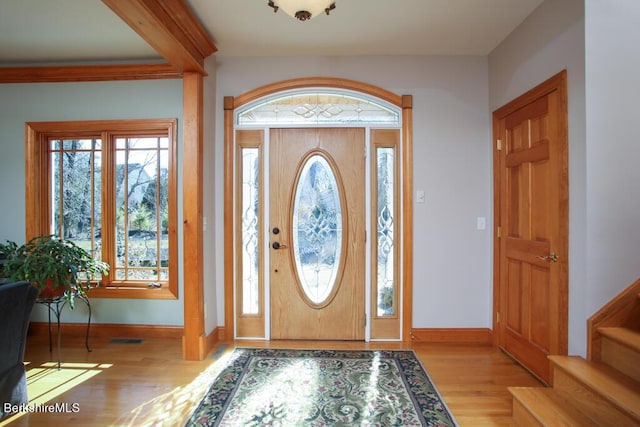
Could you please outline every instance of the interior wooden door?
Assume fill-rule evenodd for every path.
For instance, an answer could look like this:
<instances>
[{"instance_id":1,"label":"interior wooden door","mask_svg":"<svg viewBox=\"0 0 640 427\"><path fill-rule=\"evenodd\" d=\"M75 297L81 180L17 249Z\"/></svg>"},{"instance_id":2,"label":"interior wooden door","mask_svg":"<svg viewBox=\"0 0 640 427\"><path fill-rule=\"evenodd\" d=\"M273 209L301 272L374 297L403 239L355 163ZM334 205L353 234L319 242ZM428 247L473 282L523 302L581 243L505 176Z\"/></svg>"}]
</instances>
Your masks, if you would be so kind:
<instances>
[{"instance_id":1,"label":"interior wooden door","mask_svg":"<svg viewBox=\"0 0 640 427\"><path fill-rule=\"evenodd\" d=\"M567 354L567 311L568 289L567 282L568 196L565 75L561 73L494 113L494 123L497 142L496 160L498 213L497 218L497 240L499 296L496 318L499 323L499 344L503 349L544 381L550 382L550 370L547 356L551 354Z\"/></svg>"},{"instance_id":2,"label":"interior wooden door","mask_svg":"<svg viewBox=\"0 0 640 427\"><path fill-rule=\"evenodd\" d=\"M270 197L270 283L271 337L275 339L294 339L363 340L365 327L365 133L363 128L307 128L303 129L271 129L270 134Z\"/></svg>"}]
</instances>

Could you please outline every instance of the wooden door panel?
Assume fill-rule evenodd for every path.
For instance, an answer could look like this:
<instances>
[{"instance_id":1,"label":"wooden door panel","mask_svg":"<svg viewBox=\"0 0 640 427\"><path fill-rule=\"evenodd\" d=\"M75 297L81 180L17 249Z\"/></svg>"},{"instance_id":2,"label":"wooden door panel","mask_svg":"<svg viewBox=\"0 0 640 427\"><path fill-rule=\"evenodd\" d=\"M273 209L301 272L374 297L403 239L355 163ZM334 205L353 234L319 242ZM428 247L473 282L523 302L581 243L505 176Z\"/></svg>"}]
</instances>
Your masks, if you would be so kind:
<instances>
[{"instance_id":1,"label":"wooden door panel","mask_svg":"<svg viewBox=\"0 0 640 427\"><path fill-rule=\"evenodd\" d=\"M521 188L525 187L527 180L527 176L523 173L523 169L518 165L507 170L505 179L508 179L511 184L507 187L508 197L511 202L506 208L507 212L507 236L511 239L521 237L520 232L528 220L528 212L526 208L527 200L521 196Z\"/></svg>"},{"instance_id":2,"label":"wooden door panel","mask_svg":"<svg viewBox=\"0 0 640 427\"><path fill-rule=\"evenodd\" d=\"M544 350L521 335L513 334L506 334L504 340L504 347L505 351L512 356L524 366L537 376L547 382L550 380L550 369L548 359L548 355Z\"/></svg>"},{"instance_id":3,"label":"wooden door panel","mask_svg":"<svg viewBox=\"0 0 640 427\"><path fill-rule=\"evenodd\" d=\"M505 120L505 125L507 129L513 129L523 125L531 120L535 120L547 115L549 110L547 100L546 98L540 97L530 103L519 108L510 114Z\"/></svg>"},{"instance_id":4,"label":"wooden door panel","mask_svg":"<svg viewBox=\"0 0 640 427\"><path fill-rule=\"evenodd\" d=\"M522 295L527 294L522 289L526 284L521 280L522 276L522 263L511 259L507 261L506 299L506 303L509 308L505 313L506 328L507 328L519 334L523 334L523 306Z\"/></svg>"},{"instance_id":5,"label":"wooden door panel","mask_svg":"<svg viewBox=\"0 0 640 427\"><path fill-rule=\"evenodd\" d=\"M316 339L359 340L364 339L365 267L365 214L364 189L365 184L364 155L364 128L327 129L310 129L272 129L270 133L270 216L271 242L277 241L288 247L270 251L271 313L271 336L275 339ZM337 291L324 303L315 306L305 295L299 280L301 276L296 271L292 227L296 185L300 177L300 171L306 161L314 155L322 156L334 170L342 197L342 250L340 259L342 263L336 278ZM278 228L278 234L273 233L273 228Z\"/></svg>"},{"instance_id":6,"label":"wooden door panel","mask_svg":"<svg viewBox=\"0 0 640 427\"><path fill-rule=\"evenodd\" d=\"M506 156L506 167L512 168L527 163L542 162L549 159L549 144L548 140L543 140L531 147L531 148L515 150Z\"/></svg>"},{"instance_id":7,"label":"wooden door panel","mask_svg":"<svg viewBox=\"0 0 640 427\"><path fill-rule=\"evenodd\" d=\"M550 247L548 242L542 241L528 240L515 237L506 237L506 256L508 260L515 260L524 262L531 265L536 265L540 267L548 267L548 262L540 258L549 252Z\"/></svg>"},{"instance_id":8,"label":"wooden door panel","mask_svg":"<svg viewBox=\"0 0 640 427\"><path fill-rule=\"evenodd\" d=\"M504 315L505 321L499 325L499 345L542 379L549 382L550 374L547 358L548 354L566 354L567 342L567 281L566 272L567 220L566 200L568 193L566 147L566 118L562 102L566 102L564 75L560 75L551 83L547 82L494 113L494 127L503 143L502 149L496 156L497 205L498 211L496 221L504 232L497 242L497 283L499 309Z\"/></svg>"},{"instance_id":9,"label":"wooden door panel","mask_svg":"<svg viewBox=\"0 0 640 427\"><path fill-rule=\"evenodd\" d=\"M545 253L549 253L549 244L552 237L549 230L553 229L553 219L548 213L553 210L553 203L549 198L549 188L554 185L552 179L553 171L550 163L545 161L531 165L531 240L546 243L546 247L541 248Z\"/></svg>"},{"instance_id":10,"label":"wooden door panel","mask_svg":"<svg viewBox=\"0 0 640 427\"><path fill-rule=\"evenodd\" d=\"M530 303L531 307L531 316L530 337L531 341L539 347L547 350L551 348L549 324L549 320L547 315L536 315L539 313L547 313L550 297L550 292L549 287L545 285L550 282L549 269L535 266L531 267L530 291L531 299Z\"/></svg>"}]
</instances>

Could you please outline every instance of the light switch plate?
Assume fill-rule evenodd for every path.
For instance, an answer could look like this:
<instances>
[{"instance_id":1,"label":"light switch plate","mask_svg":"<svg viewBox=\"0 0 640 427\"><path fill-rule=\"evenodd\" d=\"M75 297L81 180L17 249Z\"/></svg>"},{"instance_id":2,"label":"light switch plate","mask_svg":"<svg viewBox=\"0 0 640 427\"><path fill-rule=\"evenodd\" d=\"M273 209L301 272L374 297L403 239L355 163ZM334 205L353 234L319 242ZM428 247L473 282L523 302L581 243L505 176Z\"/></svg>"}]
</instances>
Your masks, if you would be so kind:
<instances>
[{"instance_id":1,"label":"light switch plate","mask_svg":"<svg viewBox=\"0 0 640 427\"><path fill-rule=\"evenodd\" d=\"M486 217L477 217L477 230L485 230L486 228Z\"/></svg>"}]
</instances>

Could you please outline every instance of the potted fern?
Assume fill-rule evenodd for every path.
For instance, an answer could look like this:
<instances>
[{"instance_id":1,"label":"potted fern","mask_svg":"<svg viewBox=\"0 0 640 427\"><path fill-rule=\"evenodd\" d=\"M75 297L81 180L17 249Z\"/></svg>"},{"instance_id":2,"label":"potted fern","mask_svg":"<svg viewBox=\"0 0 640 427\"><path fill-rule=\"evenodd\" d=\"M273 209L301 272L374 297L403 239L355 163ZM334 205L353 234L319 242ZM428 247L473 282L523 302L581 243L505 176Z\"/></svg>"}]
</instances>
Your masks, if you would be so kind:
<instances>
[{"instance_id":1,"label":"potted fern","mask_svg":"<svg viewBox=\"0 0 640 427\"><path fill-rule=\"evenodd\" d=\"M5 244L0 243L0 253L4 253L6 259L0 270L0 276L9 281L29 281L39 289L41 298L50 298L56 296L63 296L69 301L70 307L74 307L74 298L79 295L84 297L91 286L91 281L94 277L108 274L109 268L108 264L100 260L94 259L88 252L71 241L58 238L53 235L42 235L32 239L24 245L19 246L14 242L9 241Z\"/></svg>"}]
</instances>

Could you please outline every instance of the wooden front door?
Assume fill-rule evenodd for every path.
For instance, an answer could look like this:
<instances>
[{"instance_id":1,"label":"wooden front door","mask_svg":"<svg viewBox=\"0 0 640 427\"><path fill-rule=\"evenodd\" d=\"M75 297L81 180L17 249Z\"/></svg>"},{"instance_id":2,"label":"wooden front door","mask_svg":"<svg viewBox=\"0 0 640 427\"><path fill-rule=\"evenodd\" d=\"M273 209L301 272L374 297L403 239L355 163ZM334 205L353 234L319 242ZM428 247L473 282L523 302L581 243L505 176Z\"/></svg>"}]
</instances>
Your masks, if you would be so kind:
<instances>
[{"instance_id":1,"label":"wooden front door","mask_svg":"<svg viewBox=\"0 0 640 427\"><path fill-rule=\"evenodd\" d=\"M271 334L272 339L310 339L363 340L365 331L365 133L363 128L307 128L303 129L271 129L270 134L270 217L269 224L270 246L270 288Z\"/></svg>"},{"instance_id":2,"label":"wooden front door","mask_svg":"<svg viewBox=\"0 0 640 427\"><path fill-rule=\"evenodd\" d=\"M544 381L550 382L549 354L567 354L567 337L568 193L566 99L566 77L564 71L494 113L496 188L496 262L497 298L496 319L498 326L500 347Z\"/></svg>"}]
</instances>

